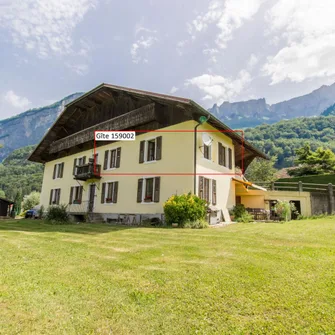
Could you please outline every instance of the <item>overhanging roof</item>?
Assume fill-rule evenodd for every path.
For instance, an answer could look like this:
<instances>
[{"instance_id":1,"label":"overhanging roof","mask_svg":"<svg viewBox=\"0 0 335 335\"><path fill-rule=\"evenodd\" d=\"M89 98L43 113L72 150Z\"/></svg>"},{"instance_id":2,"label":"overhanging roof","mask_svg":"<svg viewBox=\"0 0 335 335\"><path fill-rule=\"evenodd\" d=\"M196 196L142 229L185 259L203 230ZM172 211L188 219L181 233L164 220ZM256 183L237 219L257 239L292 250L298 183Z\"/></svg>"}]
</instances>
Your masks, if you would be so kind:
<instances>
[{"instance_id":1,"label":"overhanging roof","mask_svg":"<svg viewBox=\"0 0 335 335\"><path fill-rule=\"evenodd\" d=\"M145 99L151 102L162 104L171 104L183 108L191 108L193 112L197 115L197 119L201 116L210 116L208 123L217 129L222 131L235 142L235 150L247 162L256 157L260 157L265 159L269 159L265 154L253 146L248 142L244 140L243 136L230 128L198 104L192 100L179 97L162 94L146 91L108 84L103 83L65 106L65 108L56 121L43 138L28 159L32 161L44 163L44 161L41 157L42 153L49 148L50 144L59 139L58 131L70 121L77 109L81 109L90 108L97 104L101 104L106 99L113 99L113 92L123 93L135 99ZM249 165L246 162L245 166Z\"/></svg>"}]
</instances>

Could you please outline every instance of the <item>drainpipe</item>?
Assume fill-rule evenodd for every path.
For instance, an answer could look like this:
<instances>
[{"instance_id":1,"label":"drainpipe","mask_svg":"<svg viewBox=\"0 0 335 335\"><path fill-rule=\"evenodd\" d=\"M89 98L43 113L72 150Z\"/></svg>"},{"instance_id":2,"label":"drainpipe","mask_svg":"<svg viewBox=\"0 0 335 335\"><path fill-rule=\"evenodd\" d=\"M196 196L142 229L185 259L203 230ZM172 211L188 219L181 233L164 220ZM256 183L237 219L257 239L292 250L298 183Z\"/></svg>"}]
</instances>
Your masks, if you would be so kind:
<instances>
[{"instance_id":1,"label":"drainpipe","mask_svg":"<svg viewBox=\"0 0 335 335\"><path fill-rule=\"evenodd\" d=\"M196 195L196 182L197 172L196 168L197 162L197 131L198 127L206 122L210 119L210 115L206 116L208 117L202 116L199 119L199 120L198 124L195 126L194 131L194 195Z\"/></svg>"}]
</instances>

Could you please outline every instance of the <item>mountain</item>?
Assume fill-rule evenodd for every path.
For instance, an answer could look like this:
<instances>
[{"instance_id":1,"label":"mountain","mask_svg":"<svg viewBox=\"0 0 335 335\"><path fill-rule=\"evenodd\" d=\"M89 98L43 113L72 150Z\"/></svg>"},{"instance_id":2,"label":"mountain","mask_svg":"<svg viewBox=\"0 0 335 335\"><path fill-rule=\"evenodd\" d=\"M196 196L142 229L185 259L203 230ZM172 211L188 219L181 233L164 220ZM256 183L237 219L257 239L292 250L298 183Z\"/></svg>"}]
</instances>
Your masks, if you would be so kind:
<instances>
[{"instance_id":1,"label":"mountain","mask_svg":"<svg viewBox=\"0 0 335 335\"><path fill-rule=\"evenodd\" d=\"M319 116L329 107L335 103L335 83L329 86L324 85L318 89L306 95L298 97L271 105L267 104L265 98L261 99L230 103L226 102L219 106L216 103L209 111L232 128L240 128L253 127L264 123L271 124L284 119L291 119L299 117L306 117Z\"/></svg>"},{"instance_id":2,"label":"mountain","mask_svg":"<svg viewBox=\"0 0 335 335\"><path fill-rule=\"evenodd\" d=\"M82 95L84 93L76 93L66 97L63 99L49 106L29 110L13 117L0 121L0 146L4 145L0 150L0 162L14 150L25 146L37 144L41 139L62 111L65 105Z\"/></svg>"},{"instance_id":3,"label":"mountain","mask_svg":"<svg viewBox=\"0 0 335 335\"><path fill-rule=\"evenodd\" d=\"M34 149L34 146L30 146L15 150L0 164L0 191L4 192L6 197L13 200L17 192L21 191L22 195L26 195L33 191L40 191L41 189L43 173L43 166L40 164L28 161L27 159Z\"/></svg>"},{"instance_id":4,"label":"mountain","mask_svg":"<svg viewBox=\"0 0 335 335\"><path fill-rule=\"evenodd\" d=\"M335 104L332 105L325 110L323 112L321 115L322 116L335 116Z\"/></svg>"},{"instance_id":5,"label":"mountain","mask_svg":"<svg viewBox=\"0 0 335 335\"><path fill-rule=\"evenodd\" d=\"M324 116L310 118L304 117L288 120L284 120L271 125L265 125L265 124L252 128L245 129L245 137L254 145L263 151L271 157L277 156L276 168L280 168L289 167L294 165L295 155L296 150L301 147L306 143L310 143L312 150L316 150L319 147L328 148L335 152L335 116L324 117Z\"/></svg>"}]
</instances>

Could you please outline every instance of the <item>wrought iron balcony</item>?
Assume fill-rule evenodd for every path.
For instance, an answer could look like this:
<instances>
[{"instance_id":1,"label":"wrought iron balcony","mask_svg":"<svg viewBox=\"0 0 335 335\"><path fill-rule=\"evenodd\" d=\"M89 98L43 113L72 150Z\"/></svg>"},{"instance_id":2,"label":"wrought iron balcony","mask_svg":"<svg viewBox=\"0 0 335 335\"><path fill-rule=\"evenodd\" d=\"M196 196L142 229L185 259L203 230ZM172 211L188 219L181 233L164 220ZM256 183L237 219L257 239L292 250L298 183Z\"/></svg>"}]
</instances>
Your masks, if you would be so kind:
<instances>
[{"instance_id":1,"label":"wrought iron balcony","mask_svg":"<svg viewBox=\"0 0 335 335\"><path fill-rule=\"evenodd\" d=\"M75 172L74 179L84 181L86 181L90 179L101 179L101 165L96 164L95 166L93 162L79 166L76 166L76 170Z\"/></svg>"}]
</instances>

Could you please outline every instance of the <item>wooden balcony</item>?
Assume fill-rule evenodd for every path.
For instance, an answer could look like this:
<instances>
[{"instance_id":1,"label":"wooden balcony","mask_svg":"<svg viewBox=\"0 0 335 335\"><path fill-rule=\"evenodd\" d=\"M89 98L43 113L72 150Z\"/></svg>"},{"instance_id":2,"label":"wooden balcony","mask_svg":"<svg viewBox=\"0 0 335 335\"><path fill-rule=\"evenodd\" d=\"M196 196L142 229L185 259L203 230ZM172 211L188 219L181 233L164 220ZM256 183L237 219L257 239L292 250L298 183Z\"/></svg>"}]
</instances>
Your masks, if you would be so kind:
<instances>
[{"instance_id":1,"label":"wooden balcony","mask_svg":"<svg viewBox=\"0 0 335 335\"><path fill-rule=\"evenodd\" d=\"M84 165L78 166L76 168L76 172L74 176L74 179L84 181L86 181L90 179L101 179L101 165L96 164L95 167L93 163L89 163Z\"/></svg>"}]
</instances>

